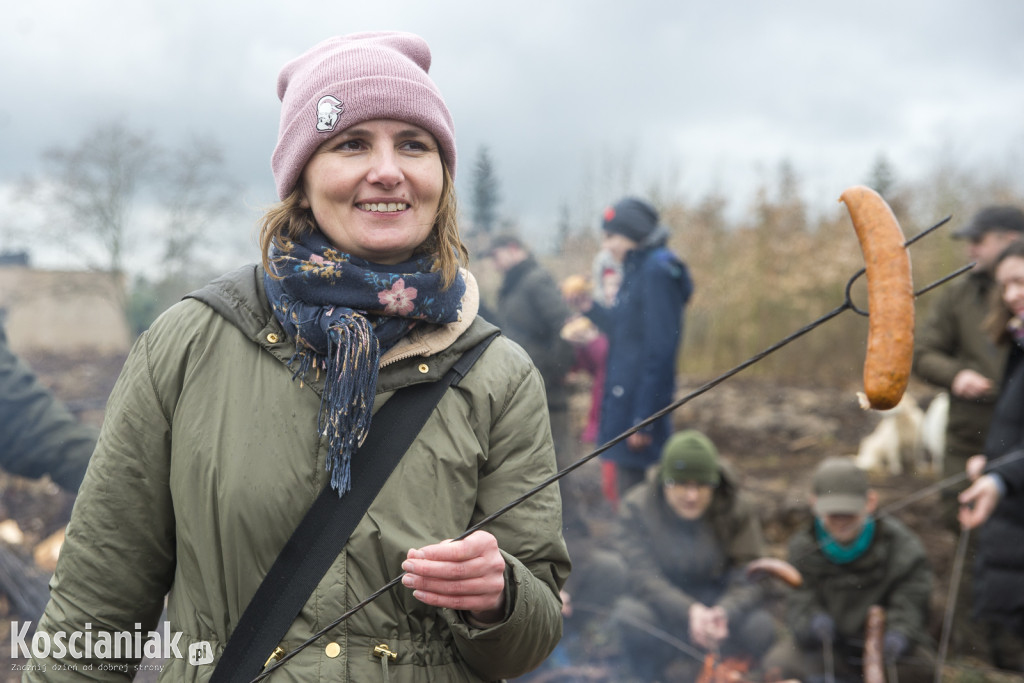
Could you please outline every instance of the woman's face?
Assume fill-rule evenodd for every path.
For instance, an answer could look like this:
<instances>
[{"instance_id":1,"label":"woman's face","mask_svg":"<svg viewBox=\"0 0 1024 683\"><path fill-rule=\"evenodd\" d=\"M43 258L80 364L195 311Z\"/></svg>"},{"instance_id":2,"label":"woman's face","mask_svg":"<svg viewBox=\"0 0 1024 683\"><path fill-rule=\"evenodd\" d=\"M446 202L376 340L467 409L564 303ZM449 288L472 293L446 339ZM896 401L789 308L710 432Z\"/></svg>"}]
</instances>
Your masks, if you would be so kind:
<instances>
[{"instance_id":1,"label":"woman's face","mask_svg":"<svg viewBox=\"0 0 1024 683\"><path fill-rule=\"evenodd\" d=\"M1024 258L1017 256L1008 256L999 263L995 271L995 278L1001 289L1003 301L1014 316L1024 319Z\"/></svg>"},{"instance_id":2,"label":"woman's face","mask_svg":"<svg viewBox=\"0 0 1024 683\"><path fill-rule=\"evenodd\" d=\"M431 232L442 194L443 182L442 163L438 145L431 134L418 126L401 121L382 119L358 123L322 144L310 159L301 175L302 207L311 209L318 225L329 241L340 250L378 264L394 264L407 260Z\"/></svg>"}]
</instances>

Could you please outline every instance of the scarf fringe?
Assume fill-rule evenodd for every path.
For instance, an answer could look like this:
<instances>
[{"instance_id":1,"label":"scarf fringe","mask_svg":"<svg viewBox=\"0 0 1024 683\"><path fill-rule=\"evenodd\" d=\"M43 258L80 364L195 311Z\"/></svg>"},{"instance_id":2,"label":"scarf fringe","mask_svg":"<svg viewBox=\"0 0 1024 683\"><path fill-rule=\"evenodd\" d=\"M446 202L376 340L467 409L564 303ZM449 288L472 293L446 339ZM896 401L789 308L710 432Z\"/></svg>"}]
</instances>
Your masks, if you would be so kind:
<instances>
[{"instance_id":1,"label":"scarf fringe","mask_svg":"<svg viewBox=\"0 0 1024 683\"><path fill-rule=\"evenodd\" d=\"M355 312L336 321L328 330L329 346L327 357L327 373L321 406L320 427L328 436L327 468L331 475L331 485L341 497L351 488L351 457L365 440L369 429L378 375L380 348L379 342L366 318Z\"/></svg>"},{"instance_id":2,"label":"scarf fringe","mask_svg":"<svg viewBox=\"0 0 1024 683\"><path fill-rule=\"evenodd\" d=\"M318 418L318 432L328 438L327 469L331 476L330 485L341 497L351 489L351 458L367 437L372 415L372 406L376 390L380 353L380 342L365 317L354 312L332 322L328 330L328 353L323 358L308 350L300 352L293 377L304 378L325 364L325 381Z\"/></svg>"}]
</instances>

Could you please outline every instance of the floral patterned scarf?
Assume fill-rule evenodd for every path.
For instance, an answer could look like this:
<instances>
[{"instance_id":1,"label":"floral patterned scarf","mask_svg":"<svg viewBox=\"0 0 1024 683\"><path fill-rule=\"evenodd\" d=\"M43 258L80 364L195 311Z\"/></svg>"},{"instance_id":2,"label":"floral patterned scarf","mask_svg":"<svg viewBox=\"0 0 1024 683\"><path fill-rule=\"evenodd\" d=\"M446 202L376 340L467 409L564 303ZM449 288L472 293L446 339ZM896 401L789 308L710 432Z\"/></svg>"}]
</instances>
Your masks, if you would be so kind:
<instances>
[{"instance_id":1,"label":"floral patterned scarf","mask_svg":"<svg viewBox=\"0 0 1024 683\"><path fill-rule=\"evenodd\" d=\"M351 487L351 458L368 434L381 354L394 345L420 321L443 324L457 321L466 284L461 273L451 287L443 289L441 273L430 272L433 257L422 257L391 266L375 264L335 249L319 230L296 241L282 239L270 252L271 267L277 277L265 275L265 287L275 315L289 336L296 340L297 351L288 364L294 371L293 379L326 372L318 425L319 432L328 436L327 470L331 473L331 485L342 497Z\"/></svg>"}]
</instances>

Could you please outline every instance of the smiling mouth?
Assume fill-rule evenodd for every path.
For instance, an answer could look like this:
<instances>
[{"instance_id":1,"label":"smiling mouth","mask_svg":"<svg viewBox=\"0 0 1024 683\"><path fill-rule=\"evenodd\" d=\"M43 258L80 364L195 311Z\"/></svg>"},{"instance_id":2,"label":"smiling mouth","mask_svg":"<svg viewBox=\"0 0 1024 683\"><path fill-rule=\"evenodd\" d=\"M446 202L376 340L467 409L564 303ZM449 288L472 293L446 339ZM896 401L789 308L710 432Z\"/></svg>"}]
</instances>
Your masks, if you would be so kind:
<instances>
[{"instance_id":1,"label":"smiling mouth","mask_svg":"<svg viewBox=\"0 0 1024 683\"><path fill-rule=\"evenodd\" d=\"M373 212L389 212L402 211L408 208L408 204L403 202L382 203L367 203L357 204L357 207L363 210Z\"/></svg>"}]
</instances>

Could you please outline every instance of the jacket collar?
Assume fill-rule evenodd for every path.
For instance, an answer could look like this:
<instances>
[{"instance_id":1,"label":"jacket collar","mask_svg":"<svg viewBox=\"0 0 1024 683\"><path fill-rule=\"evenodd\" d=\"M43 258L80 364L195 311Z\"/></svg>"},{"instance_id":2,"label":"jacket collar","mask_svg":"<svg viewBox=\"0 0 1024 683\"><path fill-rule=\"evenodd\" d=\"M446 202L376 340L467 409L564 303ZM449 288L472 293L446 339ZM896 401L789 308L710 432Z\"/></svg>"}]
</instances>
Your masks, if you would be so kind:
<instances>
[{"instance_id":1,"label":"jacket collar","mask_svg":"<svg viewBox=\"0 0 1024 683\"><path fill-rule=\"evenodd\" d=\"M474 276L468 270L460 269L466 284L466 290L462 299L462 308L459 318L456 322L443 325L420 325L386 352L381 359L382 367L401 359L416 356L432 356L449 347L468 329L477 316L479 308L479 288Z\"/></svg>"}]
</instances>

